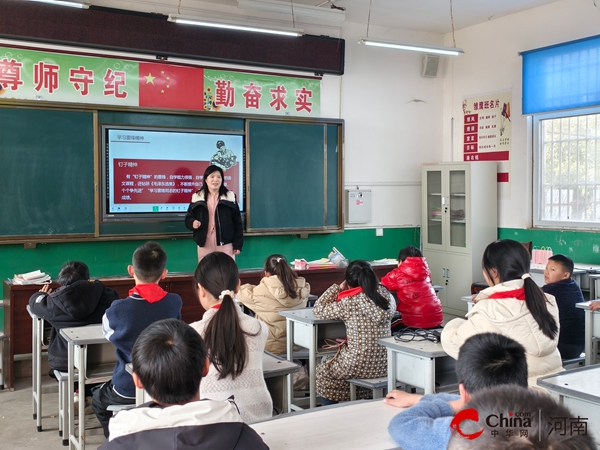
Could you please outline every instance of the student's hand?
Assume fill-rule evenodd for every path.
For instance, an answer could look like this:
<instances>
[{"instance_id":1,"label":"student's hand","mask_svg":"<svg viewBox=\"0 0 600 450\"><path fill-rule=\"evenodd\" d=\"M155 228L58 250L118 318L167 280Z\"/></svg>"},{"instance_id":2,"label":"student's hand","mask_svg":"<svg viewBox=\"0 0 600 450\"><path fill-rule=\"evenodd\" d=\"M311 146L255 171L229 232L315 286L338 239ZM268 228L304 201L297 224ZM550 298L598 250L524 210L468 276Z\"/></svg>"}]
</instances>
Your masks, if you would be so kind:
<instances>
[{"instance_id":1,"label":"student's hand","mask_svg":"<svg viewBox=\"0 0 600 450\"><path fill-rule=\"evenodd\" d=\"M194 220L192 224L192 225L194 229L198 229L201 225L201 222L197 220Z\"/></svg>"},{"instance_id":2,"label":"student's hand","mask_svg":"<svg viewBox=\"0 0 600 450\"><path fill-rule=\"evenodd\" d=\"M398 390L394 390L387 394L383 401L387 404L393 406L402 408L414 406L417 402L418 403L423 396L419 394L413 394Z\"/></svg>"},{"instance_id":3,"label":"student's hand","mask_svg":"<svg viewBox=\"0 0 600 450\"><path fill-rule=\"evenodd\" d=\"M43 293L50 294L52 291L52 289L51 289L49 284L46 284L42 286L42 288L38 291Z\"/></svg>"},{"instance_id":4,"label":"student's hand","mask_svg":"<svg viewBox=\"0 0 600 450\"><path fill-rule=\"evenodd\" d=\"M452 408L454 412L454 414L455 414L459 413L457 412L464 408L465 404L465 402L463 398L462 397L458 399L453 401L448 402L448 403Z\"/></svg>"},{"instance_id":5,"label":"student's hand","mask_svg":"<svg viewBox=\"0 0 600 450\"><path fill-rule=\"evenodd\" d=\"M600 301L592 301L590 304L590 310L593 311L600 310Z\"/></svg>"},{"instance_id":6,"label":"student's hand","mask_svg":"<svg viewBox=\"0 0 600 450\"><path fill-rule=\"evenodd\" d=\"M347 282L344 280L339 286L342 291L347 289Z\"/></svg>"},{"instance_id":7,"label":"student's hand","mask_svg":"<svg viewBox=\"0 0 600 450\"><path fill-rule=\"evenodd\" d=\"M234 255L239 255L241 252L242 251L238 249L234 249L236 250L233 250Z\"/></svg>"}]
</instances>

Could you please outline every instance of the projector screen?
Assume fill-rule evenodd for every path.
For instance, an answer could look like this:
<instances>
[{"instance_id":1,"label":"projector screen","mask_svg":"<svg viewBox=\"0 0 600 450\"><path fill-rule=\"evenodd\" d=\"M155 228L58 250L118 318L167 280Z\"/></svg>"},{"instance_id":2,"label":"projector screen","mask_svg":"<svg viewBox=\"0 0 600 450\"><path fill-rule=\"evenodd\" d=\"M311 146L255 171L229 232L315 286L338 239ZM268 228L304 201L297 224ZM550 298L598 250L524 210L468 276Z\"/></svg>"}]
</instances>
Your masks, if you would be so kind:
<instances>
[{"instance_id":1,"label":"projector screen","mask_svg":"<svg viewBox=\"0 0 600 450\"><path fill-rule=\"evenodd\" d=\"M102 147L104 154L102 177L104 193L103 221L151 221L180 220L184 217L194 192L202 187L204 170L211 164L217 165L223 169L225 186L237 195L240 210L244 211L244 136L238 132L231 134L222 131L167 129L102 125Z\"/></svg>"}]
</instances>

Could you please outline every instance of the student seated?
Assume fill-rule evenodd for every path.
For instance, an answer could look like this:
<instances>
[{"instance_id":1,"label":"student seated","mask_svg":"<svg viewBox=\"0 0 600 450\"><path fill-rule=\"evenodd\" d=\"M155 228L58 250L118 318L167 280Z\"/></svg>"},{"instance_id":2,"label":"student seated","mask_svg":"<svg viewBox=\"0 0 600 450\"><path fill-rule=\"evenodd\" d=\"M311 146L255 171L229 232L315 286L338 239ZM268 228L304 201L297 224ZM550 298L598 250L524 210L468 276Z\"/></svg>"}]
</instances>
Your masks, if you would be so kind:
<instances>
[{"instance_id":1,"label":"student seated","mask_svg":"<svg viewBox=\"0 0 600 450\"><path fill-rule=\"evenodd\" d=\"M445 450L451 435L451 423L457 412L461 410L473 395L478 392L494 386L511 385L512 390L518 386L527 387L527 361L524 347L511 338L495 333L481 333L473 336L466 340L460 349L459 357L456 363L456 372L459 383L459 395L442 393L438 394L418 395L395 390L387 394L384 402L394 406L407 408L392 419L388 427L390 435L396 443L405 450Z\"/></svg>"},{"instance_id":2,"label":"student seated","mask_svg":"<svg viewBox=\"0 0 600 450\"><path fill-rule=\"evenodd\" d=\"M482 262L484 278L490 287L480 291L473 300L475 306L466 314L467 320L456 318L445 324L441 337L442 346L448 355L456 358L464 341L475 334L485 332L501 333L511 337L524 346L527 354L530 386L539 389L536 378L563 371L561 356L558 350L559 313L556 301L552 295L545 295L529 275L530 257L526 248L521 243L508 239L496 241L488 245L483 254Z\"/></svg>"},{"instance_id":3,"label":"student seated","mask_svg":"<svg viewBox=\"0 0 600 450\"><path fill-rule=\"evenodd\" d=\"M544 274L544 280L546 284L541 289L546 293L554 296L559 310L560 328L558 346L562 359L570 359L579 357L584 350L585 338L585 311L575 306L576 303L584 302L583 295L579 286L571 277L574 267L573 261L567 256L558 254L549 258Z\"/></svg>"},{"instance_id":4,"label":"student seated","mask_svg":"<svg viewBox=\"0 0 600 450\"><path fill-rule=\"evenodd\" d=\"M576 429L562 428L565 418L568 424L574 416L567 408L557 403L549 396L543 393L515 386L497 386L477 393L466 403L465 408L471 408L477 411L478 419L466 420L457 425L462 433L469 437L463 437L457 432L453 432L447 450L499 450L512 449L595 450L596 446L590 434L590 426L585 433ZM517 412L521 415L509 416L509 412ZM469 435L482 433L473 439ZM506 419L502 420L501 414Z\"/></svg>"},{"instance_id":5,"label":"student seated","mask_svg":"<svg viewBox=\"0 0 600 450\"><path fill-rule=\"evenodd\" d=\"M97 280L91 282L89 268L85 263L78 261L72 261L67 263L60 269L57 281L61 286L53 292L49 285L45 285L36 293L31 296L29 303L32 313L42 318L49 323L52 327L48 349L48 360L50 367L50 376L54 378L54 369L63 372L68 372L68 344L59 332L63 328L76 327L102 323L102 318L106 310L114 300L119 298L118 293Z\"/></svg>"},{"instance_id":6,"label":"student seated","mask_svg":"<svg viewBox=\"0 0 600 450\"><path fill-rule=\"evenodd\" d=\"M120 411L109 423L110 437L100 448L104 450L137 448L142 449L180 450L193 448L200 449L251 450L268 448L256 432L243 422L233 401L200 400L201 379L208 373L209 365L206 346L197 332L180 320L168 319L154 322L140 334L132 349L133 382L138 389L145 389L153 400L133 409Z\"/></svg>"},{"instance_id":7,"label":"student seated","mask_svg":"<svg viewBox=\"0 0 600 450\"><path fill-rule=\"evenodd\" d=\"M136 249L133 255L132 264L128 266L128 273L135 279L135 287L131 289L126 299L115 301L107 310L103 318L103 331L106 338L116 346L117 361L112 379L93 390L92 407L103 428L105 437L108 437L108 425L113 413L106 408L111 405L127 405L135 403L135 388L132 377L126 370L126 364L131 363L131 352L134 342L147 326L159 320L167 318L181 319L182 300L179 295L165 292L158 284L167 274L166 265L167 257L162 247L157 242L147 242Z\"/></svg>"},{"instance_id":8,"label":"student seated","mask_svg":"<svg viewBox=\"0 0 600 450\"><path fill-rule=\"evenodd\" d=\"M268 334L268 329L265 323L243 313L234 303L233 299L240 286L238 269L234 260L223 252L214 252L208 254L199 262L194 275L197 286L200 303L206 311L201 321L190 324L203 338L207 346L210 363L209 371L202 381L202 396L214 400L225 400L233 395L243 420L248 423L270 418L273 411L272 399L267 389L263 374L263 355Z\"/></svg>"},{"instance_id":9,"label":"student seated","mask_svg":"<svg viewBox=\"0 0 600 450\"><path fill-rule=\"evenodd\" d=\"M387 376L387 358L386 349L377 343L378 339L391 336L390 325L395 303L391 294L384 286L380 285L370 263L360 260L355 260L350 263L346 270L345 281L339 285L335 284L325 291L316 302L313 311L315 317L322 319L335 319L344 321L347 334L346 343L342 344L334 357L316 366L316 389L318 394L323 397L325 403L350 401L350 386L346 379L357 378L373 378ZM367 398L372 392L365 388L357 388L357 398Z\"/></svg>"},{"instance_id":10,"label":"student seated","mask_svg":"<svg viewBox=\"0 0 600 450\"><path fill-rule=\"evenodd\" d=\"M286 319L278 313L287 310L306 307L310 290L310 286L303 277L299 277L291 268L285 258L279 254L273 254L266 259L264 265L264 276L257 287L247 283L241 287L236 298L256 314L256 318L267 324L269 332L265 350L275 354L282 354L286 352Z\"/></svg>"},{"instance_id":11,"label":"student seated","mask_svg":"<svg viewBox=\"0 0 600 450\"><path fill-rule=\"evenodd\" d=\"M398 257L398 267L390 272L382 278L381 283L391 291L395 291L398 299L397 309L401 314L401 321L393 323L394 331L409 327L426 329L439 327L443 320L442 306L431 283L431 274L426 261L420 250L413 246L407 246L400 251Z\"/></svg>"}]
</instances>

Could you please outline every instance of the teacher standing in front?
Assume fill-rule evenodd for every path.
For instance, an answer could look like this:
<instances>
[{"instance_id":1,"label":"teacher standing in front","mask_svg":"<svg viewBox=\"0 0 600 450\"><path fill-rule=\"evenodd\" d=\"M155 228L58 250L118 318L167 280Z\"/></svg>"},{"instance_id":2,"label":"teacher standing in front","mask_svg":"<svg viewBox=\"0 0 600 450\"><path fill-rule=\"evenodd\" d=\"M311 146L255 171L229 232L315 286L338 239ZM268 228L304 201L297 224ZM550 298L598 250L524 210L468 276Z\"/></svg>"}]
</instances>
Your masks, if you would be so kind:
<instances>
[{"instance_id":1,"label":"teacher standing in front","mask_svg":"<svg viewBox=\"0 0 600 450\"><path fill-rule=\"evenodd\" d=\"M209 165L205 171L202 188L194 193L185 218L185 226L193 232L193 238L198 247L198 259L200 260L207 254L215 251L219 251L228 254L235 260L235 255L240 254L243 244L243 229L240 211L235 193L227 189L223 183L224 177L222 169L215 165Z\"/></svg>"}]
</instances>

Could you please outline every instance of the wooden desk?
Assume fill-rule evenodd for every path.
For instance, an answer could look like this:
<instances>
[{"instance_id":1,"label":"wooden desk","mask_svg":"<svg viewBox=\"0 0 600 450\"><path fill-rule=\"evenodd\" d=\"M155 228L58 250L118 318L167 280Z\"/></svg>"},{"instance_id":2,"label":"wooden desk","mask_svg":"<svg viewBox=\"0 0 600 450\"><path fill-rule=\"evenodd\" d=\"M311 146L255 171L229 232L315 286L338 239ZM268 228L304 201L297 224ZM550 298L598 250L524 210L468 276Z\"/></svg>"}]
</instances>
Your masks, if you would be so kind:
<instances>
[{"instance_id":1,"label":"wooden desk","mask_svg":"<svg viewBox=\"0 0 600 450\"><path fill-rule=\"evenodd\" d=\"M598 350L598 342L600 339L600 311L591 311L590 306L590 301L587 302L577 303L575 307L584 309L585 313L585 365L588 366L596 363L598 358L597 356Z\"/></svg>"},{"instance_id":2,"label":"wooden desk","mask_svg":"<svg viewBox=\"0 0 600 450\"><path fill-rule=\"evenodd\" d=\"M301 450L313 448L321 448L332 450L392 449L397 447L389 435L387 427L391 419L404 409L384 404L381 399L347 402L320 408L296 412L250 425L271 449Z\"/></svg>"},{"instance_id":3,"label":"wooden desk","mask_svg":"<svg viewBox=\"0 0 600 450\"><path fill-rule=\"evenodd\" d=\"M558 394L560 403L567 407L571 412L574 419L578 416L587 419L587 431L592 434L596 442L600 442L600 365L596 365L571 370L550 376L539 378L536 383L552 393Z\"/></svg>"},{"instance_id":4,"label":"wooden desk","mask_svg":"<svg viewBox=\"0 0 600 450\"><path fill-rule=\"evenodd\" d=\"M85 402L82 396L79 402L78 414L78 431L75 435L75 423L74 392L72 388L75 382L75 371L78 370L78 392L84 393L87 374L86 355L86 347L93 345L110 343L104 337L102 329L102 325L90 325L85 327L64 328L60 330L60 334L64 337L68 344L68 378L67 387L68 397L67 406L69 419L68 435L69 449L73 448L73 446L79 450L85 450ZM113 377L114 362L111 367L99 367L98 373L102 375L93 381L98 383L108 381ZM112 353L115 351L113 346Z\"/></svg>"},{"instance_id":5,"label":"wooden desk","mask_svg":"<svg viewBox=\"0 0 600 450\"><path fill-rule=\"evenodd\" d=\"M315 318L311 308L306 308L294 310L282 311L279 313L286 318L287 360L293 361L293 346L297 345L308 349L309 383L309 404L310 408L316 407L316 371L317 357L327 354L335 353L335 350L328 350L324 351L320 349L325 339L345 338L346 334L346 330L343 321L336 320L320 319ZM292 404L293 398L293 390L292 377L289 375L287 392L288 402L288 410L302 410L299 406Z\"/></svg>"},{"instance_id":6,"label":"wooden desk","mask_svg":"<svg viewBox=\"0 0 600 450\"><path fill-rule=\"evenodd\" d=\"M8 339L8 350L5 382L9 388L13 388L14 382L13 375L14 371L13 364L15 354L32 354L31 338L32 334L31 319L26 310L30 297L40 289L41 285L14 285L4 280L3 288L4 306L4 333ZM171 273L159 284L165 291L179 294L183 300L182 315L182 320L189 323L200 320L205 312L197 299L195 282L193 278L193 273ZM311 294L320 295L334 283L340 283L344 278L345 268L331 268L329 269L313 269L295 271L298 275L303 277L311 284ZM132 277L98 277L102 282L119 293L120 298L127 298L129 290L135 285ZM241 269L240 274L240 280L242 284L249 283L258 285L263 275L263 269ZM372 267L379 279L397 266L393 265L377 265ZM53 282L50 287L55 290L59 287L58 283Z\"/></svg>"},{"instance_id":7,"label":"wooden desk","mask_svg":"<svg viewBox=\"0 0 600 450\"><path fill-rule=\"evenodd\" d=\"M388 356L388 392L396 388L397 382L423 389L425 394L431 394L437 392L436 384L443 388L454 387L457 383L455 372L455 360L446 354L440 342L436 343L426 340L405 342L397 341L393 336L388 338L380 339L376 342L386 347Z\"/></svg>"}]
</instances>

